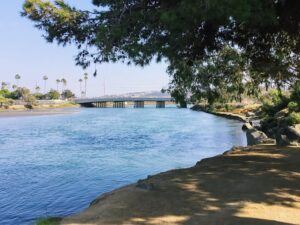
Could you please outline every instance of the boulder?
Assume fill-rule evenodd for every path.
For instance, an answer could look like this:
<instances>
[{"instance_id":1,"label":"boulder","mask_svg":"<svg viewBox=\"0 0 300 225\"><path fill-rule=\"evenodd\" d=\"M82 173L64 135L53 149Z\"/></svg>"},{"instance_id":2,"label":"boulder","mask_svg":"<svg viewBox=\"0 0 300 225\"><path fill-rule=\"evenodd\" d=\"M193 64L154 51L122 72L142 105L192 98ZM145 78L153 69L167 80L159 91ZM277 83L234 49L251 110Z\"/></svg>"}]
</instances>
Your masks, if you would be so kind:
<instances>
[{"instance_id":1,"label":"boulder","mask_svg":"<svg viewBox=\"0 0 300 225\"><path fill-rule=\"evenodd\" d=\"M276 136L276 140L278 145L283 146L291 145L296 146L300 146L300 124L298 124L294 126L283 127L278 130Z\"/></svg>"},{"instance_id":2,"label":"boulder","mask_svg":"<svg viewBox=\"0 0 300 225\"><path fill-rule=\"evenodd\" d=\"M261 131L257 130L253 128L246 131L247 142L249 146L253 145L262 144L274 144L275 141L272 139L268 138L268 136L264 133Z\"/></svg>"},{"instance_id":3,"label":"boulder","mask_svg":"<svg viewBox=\"0 0 300 225\"><path fill-rule=\"evenodd\" d=\"M253 117L257 115L253 112L249 111L250 112L246 112L246 116L249 117Z\"/></svg>"}]
</instances>

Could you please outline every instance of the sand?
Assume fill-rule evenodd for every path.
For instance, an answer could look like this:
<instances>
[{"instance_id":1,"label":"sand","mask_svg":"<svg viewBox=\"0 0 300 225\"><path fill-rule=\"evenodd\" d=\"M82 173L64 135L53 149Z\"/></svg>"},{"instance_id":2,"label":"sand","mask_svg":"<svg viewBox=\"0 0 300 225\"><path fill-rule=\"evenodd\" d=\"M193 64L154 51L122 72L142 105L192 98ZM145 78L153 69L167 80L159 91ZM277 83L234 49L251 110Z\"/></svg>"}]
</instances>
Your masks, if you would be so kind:
<instances>
[{"instance_id":1,"label":"sand","mask_svg":"<svg viewBox=\"0 0 300 225\"><path fill-rule=\"evenodd\" d=\"M56 115L60 115L74 113L79 111L78 109L74 107L69 107L71 108L49 108L45 109L21 110L6 110L0 111L0 120L1 118L14 117L20 117L37 116Z\"/></svg>"},{"instance_id":2,"label":"sand","mask_svg":"<svg viewBox=\"0 0 300 225\"><path fill-rule=\"evenodd\" d=\"M136 184L133 184L103 195L94 201L90 207L78 214L62 219L61 224L92 225L122 225L151 225L156 224L177 225L283 225L300 224L300 148L283 148L272 146L255 146L250 148L240 148L222 155L203 160L191 168L170 171L153 176Z\"/></svg>"}]
</instances>

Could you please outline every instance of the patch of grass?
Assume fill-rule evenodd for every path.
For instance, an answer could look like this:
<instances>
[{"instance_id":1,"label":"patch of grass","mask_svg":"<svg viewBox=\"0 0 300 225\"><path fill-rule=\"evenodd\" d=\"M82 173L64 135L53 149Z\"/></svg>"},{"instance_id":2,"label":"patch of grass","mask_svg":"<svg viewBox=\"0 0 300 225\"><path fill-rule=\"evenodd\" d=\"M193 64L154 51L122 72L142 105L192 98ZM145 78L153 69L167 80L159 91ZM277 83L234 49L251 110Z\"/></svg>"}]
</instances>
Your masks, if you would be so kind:
<instances>
[{"instance_id":1,"label":"patch of grass","mask_svg":"<svg viewBox=\"0 0 300 225\"><path fill-rule=\"evenodd\" d=\"M35 225L59 225L61 220L61 218L55 217L51 218L43 218L36 221Z\"/></svg>"}]
</instances>

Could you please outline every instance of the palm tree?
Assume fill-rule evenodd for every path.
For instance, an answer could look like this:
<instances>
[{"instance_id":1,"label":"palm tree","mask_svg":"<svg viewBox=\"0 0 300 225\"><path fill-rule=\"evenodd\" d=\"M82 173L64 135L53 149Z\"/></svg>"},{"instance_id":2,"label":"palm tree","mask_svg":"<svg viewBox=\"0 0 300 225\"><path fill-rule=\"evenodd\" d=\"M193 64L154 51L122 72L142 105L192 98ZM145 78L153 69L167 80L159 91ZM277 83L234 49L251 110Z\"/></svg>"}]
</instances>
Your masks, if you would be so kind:
<instances>
[{"instance_id":1,"label":"palm tree","mask_svg":"<svg viewBox=\"0 0 300 225\"><path fill-rule=\"evenodd\" d=\"M1 89L3 90L7 89L7 85L9 85L5 82L2 82L1 85Z\"/></svg>"},{"instance_id":2,"label":"palm tree","mask_svg":"<svg viewBox=\"0 0 300 225\"><path fill-rule=\"evenodd\" d=\"M62 91L64 91L66 88L67 84L67 80L64 78L62 78L61 81L63 85L63 87L64 87Z\"/></svg>"},{"instance_id":3,"label":"palm tree","mask_svg":"<svg viewBox=\"0 0 300 225\"><path fill-rule=\"evenodd\" d=\"M80 88L81 98L82 96L82 84L83 80L81 79L78 80L80 84Z\"/></svg>"},{"instance_id":4,"label":"palm tree","mask_svg":"<svg viewBox=\"0 0 300 225\"><path fill-rule=\"evenodd\" d=\"M46 93L46 88L48 77L47 76L43 76L44 84L44 93Z\"/></svg>"},{"instance_id":5,"label":"palm tree","mask_svg":"<svg viewBox=\"0 0 300 225\"><path fill-rule=\"evenodd\" d=\"M40 91L40 87L38 86L37 86L35 88L37 95Z\"/></svg>"},{"instance_id":6,"label":"palm tree","mask_svg":"<svg viewBox=\"0 0 300 225\"><path fill-rule=\"evenodd\" d=\"M86 98L87 90L87 86L88 74L86 73L84 74L85 86L85 96Z\"/></svg>"},{"instance_id":7,"label":"palm tree","mask_svg":"<svg viewBox=\"0 0 300 225\"><path fill-rule=\"evenodd\" d=\"M59 85L61 81L60 79L56 79L57 89L58 93L59 91Z\"/></svg>"},{"instance_id":8,"label":"palm tree","mask_svg":"<svg viewBox=\"0 0 300 225\"><path fill-rule=\"evenodd\" d=\"M19 81L21 78L22 77L18 74L16 74L15 77L17 85L18 87L19 85Z\"/></svg>"}]
</instances>

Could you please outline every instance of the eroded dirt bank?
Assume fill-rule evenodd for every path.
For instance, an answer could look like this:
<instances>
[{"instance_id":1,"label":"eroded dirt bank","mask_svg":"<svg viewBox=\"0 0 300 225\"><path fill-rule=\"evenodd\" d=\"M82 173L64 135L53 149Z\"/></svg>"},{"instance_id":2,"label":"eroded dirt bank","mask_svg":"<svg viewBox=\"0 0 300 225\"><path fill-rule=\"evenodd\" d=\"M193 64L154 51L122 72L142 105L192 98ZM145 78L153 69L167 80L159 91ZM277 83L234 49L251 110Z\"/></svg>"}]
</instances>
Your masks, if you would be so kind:
<instances>
[{"instance_id":1,"label":"eroded dirt bank","mask_svg":"<svg viewBox=\"0 0 300 225\"><path fill-rule=\"evenodd\" d=\"M246 224L257 225L283 225L300 224L300 148L281 148L273 146L255 146L250 148L239 148L219 156L203 160L194 167L186 169L175 170L156 175L132 185L125 187L104 195L95 200L90 207L81 213L61 220L61 224L101 224L105 225L116 224L140 224L144 225L159 224L185 225L189 224L202 225L238 225Z\"/></svg>"}]
</instances>

